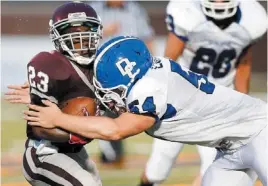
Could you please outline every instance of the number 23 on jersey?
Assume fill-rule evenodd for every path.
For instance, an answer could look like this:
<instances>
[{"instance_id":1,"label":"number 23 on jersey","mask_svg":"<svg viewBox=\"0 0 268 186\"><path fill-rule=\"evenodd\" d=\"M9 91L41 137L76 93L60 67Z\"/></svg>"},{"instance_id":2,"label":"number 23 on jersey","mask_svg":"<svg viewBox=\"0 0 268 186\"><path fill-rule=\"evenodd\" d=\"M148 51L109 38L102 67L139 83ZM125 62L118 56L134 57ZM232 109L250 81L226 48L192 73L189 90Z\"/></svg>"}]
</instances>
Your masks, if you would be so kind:
<instances>
[{"instance_id":1,"label":"number 23 on jersey","mask_svg":"<svg viewBox=\"0 0 268 186\"><path fill-rule=\"evenodd\" d=\"M48 87L49 79L48 75L41 71L36 71L34 67L33 66L29 66L28 69L28 77L30 85L32 88L36 88L40 91L44 93L46 93L48 91ZM38 77L39 81L36 80L36 77Z\"/></svg>"}]
</instances>

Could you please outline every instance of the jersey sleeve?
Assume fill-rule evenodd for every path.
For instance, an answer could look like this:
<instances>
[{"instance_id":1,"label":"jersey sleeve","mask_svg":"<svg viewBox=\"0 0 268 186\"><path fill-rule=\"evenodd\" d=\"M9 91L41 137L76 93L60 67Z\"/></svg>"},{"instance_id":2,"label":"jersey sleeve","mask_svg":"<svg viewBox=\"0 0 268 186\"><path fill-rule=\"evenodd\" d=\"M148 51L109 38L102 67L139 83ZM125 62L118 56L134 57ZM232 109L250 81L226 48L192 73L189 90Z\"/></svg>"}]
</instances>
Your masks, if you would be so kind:
<instances>
[{"instance_id":1,"label":"jersey sleeve","mask_svg":"<svg viewBox=\"0 0 268 186\"><path fill-rule=\"evenodd\" d=\"M30 86L30 91L31 103L39 105L43 105L41 101L42 99L46 99L57 104L59 103L59 100L64 94L67 90L68 80L69 76L62 61L54 56L48 52L42 52L38 54L28 63L27 68L28 79Z\"/></svg>"},{"instance_id":2,"label":"jersey sleeve","mask_svg":"<svg viewBox=\"0 0 268 186\"><path fill-rule=\"evenodd\" d=\"M130 93L127 99L127 105L129 112L137 114L139 114L151 116L158 120L163 116L165 112L167 107L166 104L166 99L167 97L165 91L152 79L141 79L133 88Z\"/></svg>"},{"instance_id":3,"label":"jersey sleeve","mask_svg":"<svg viewBox=\"0 0 268 186\"><path fill-rule=\"evenodd\" d=\"M253 43L260 38L267 32L268 24L267 14L264 8L258 1L254 0L248 0L246 1L241 1L240 7L241 9L241 20L240 24L247 30L252 40L252 44Z\"/></svg>"},{"instance_id":4,"label":"jersey sleeve","mask_svg":"<svg viewBox=\"0 0 268 186\"><path fill-rule=\"evenodd\" d=\"M167 28L168 31L173 33L179 38L183 41L186 42L188 39L188 34L199 22L204 20L204 15L202 15L200 9L197 8L195 3L191 1L183 1L171 0L168 5L166 9L166 18L165 20Z\"/></svg>"}]
</instances>

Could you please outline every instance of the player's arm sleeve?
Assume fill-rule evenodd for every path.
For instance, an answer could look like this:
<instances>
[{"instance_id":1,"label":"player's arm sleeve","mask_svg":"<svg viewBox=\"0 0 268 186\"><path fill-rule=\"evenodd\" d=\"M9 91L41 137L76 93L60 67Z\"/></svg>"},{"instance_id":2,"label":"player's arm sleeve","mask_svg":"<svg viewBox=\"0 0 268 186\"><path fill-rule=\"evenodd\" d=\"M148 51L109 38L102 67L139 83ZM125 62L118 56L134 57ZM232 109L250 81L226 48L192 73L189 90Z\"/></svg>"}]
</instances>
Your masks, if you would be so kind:
<instances>
[{"instance_id":1,"label":"player's arm sleeve","mask_svg":"<svg viewBox=\"0 0 268 186\"><path fill-rule=\"evenodd\" d=\"M157 122L165 113L167 107L166 104L166 96L164 90L153 80L147 79L143 79L138 85L134 87L128 98L127 102L127 106L130 112L136 114L140 114L148 116L154 117Z\"/></svg>"},{"instance_id":2,"label":"player's arm sleeve","mask_svg":"<svg viewBox=\"0 0 268 186\"><path fill-rule=\"evenodd\" d=\"M33 58L27 66L28 82L29 80L31 103L37 105L44 106L42 102L43 99L46 99L58 104L58 96L65 92L65 87L60 85L59 82L67 81L65 80L69 78L64 76L62 72L64 72L64 67L59 66L60 62L55 61L51 54L46 52L41 52ZM34 136L38 138L46 139L55 142L67 142L69 139L69 133L62 130L56 128L54 129L46 129L39 127L32 127L32 131Z\"/></svg>"},{"instance_id":3,"label":"player's arm sleeve","mask_svg":"<svg viewBox=\"0 0 268 186\"><path fill-rule=\"evenodd\" d=\"M185 17L182 18L184 19L181 19L182 16L187 16L187 15L184 8L183 10L184 3L183 3L176 1L170 1L166 9L166 16L165 21L167 28L168 31L173 33L174 34L180 39L185 42L188 41L188 32L186 27L187 25L185 21Z\"/></svg>"},{"instance_id":4,"label":"player's arm sleeve","mask_svg":"<svg viewBox=\"0 0 268 186\"><path fill-rule=\"evenodd\" d=\"M69 76L64 73L66 69L65 68L61 61L57 61L50 53L46 52L41 52L32 59L30 63L28 63L27 68L28 79L30 87L31 104L43 105L41 100L46 99L57 104L59 103L59 96L63 95L66 91L66 86L63 82L68 80Z\"/></svg>"}]
</instances>

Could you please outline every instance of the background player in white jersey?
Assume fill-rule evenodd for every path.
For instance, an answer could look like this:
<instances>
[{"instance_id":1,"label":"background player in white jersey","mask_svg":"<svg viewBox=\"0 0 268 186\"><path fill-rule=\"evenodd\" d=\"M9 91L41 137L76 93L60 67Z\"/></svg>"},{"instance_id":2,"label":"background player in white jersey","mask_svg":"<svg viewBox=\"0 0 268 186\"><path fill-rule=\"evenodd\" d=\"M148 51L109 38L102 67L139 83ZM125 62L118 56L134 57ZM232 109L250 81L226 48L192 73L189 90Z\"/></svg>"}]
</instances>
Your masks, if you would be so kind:
<instances>
[{"instance_id":1,"label":"background player in white jersey","mask_svg":"<svg viewBox=\"0 0 268 186\"><path fill-rule=\"evenodd\" d=\"M167 15L166 19L167 27L169 32L165 51L165 55L175 61L178 59L179 63L193 71L208 76L209 80L213 81L225 86L233 88L243 93L248 93L252 56L251 50L252 44L266 32L267 24L266 14L264 9L256 0L242 1L235 0L223 1L198 0L180 1L175 0L169 3L167 7ZM169 174L183 145L178 143L172 143L158 139L154 139L151 155L146 165L145 171L142 176L140 186L151 186L155 183L159 183L165 180ZM200 180L209 166L215 158L216 150L212 148L197 146L201 161L200 174L192 185L200 185ZM240 184L245 186L246 178L251 186L256 179L256 174L252 173L250 177L242 176L244 181Z\"/></svg>"},{"instance_id":2,"label":"background player in white jersey","mask_svg":"<svg viewBox=\"0 0 268 186\"><path fill-rule=\"evenodd\" d=\"M144 131L154 137L170 141L214 147L218 148L218 156L207 172L203 180L202 186L235 186L236 182L232 179L236 171L244 172L248 169L255 170L263 184L267 185L267 143L266 132L267 120L266 103L260 100L238 92L226 87L209 82L206 76L195 73L166 58L158 57L152 57L146 45L139 39L132 37L117 37L104 44L99 50L94 65L94 85L96 89L95 94L102 104L115 113L121 115L116 119L92 116L86 117L73 116L65 114L54 104L48 101L42 101L47 107L28 105L34 111L25 111L25 118L30 124L49 128L58 127L77 133L88 138L97 138L107 140L117 140L138 134Z\"/></svg>"}]
</instances>

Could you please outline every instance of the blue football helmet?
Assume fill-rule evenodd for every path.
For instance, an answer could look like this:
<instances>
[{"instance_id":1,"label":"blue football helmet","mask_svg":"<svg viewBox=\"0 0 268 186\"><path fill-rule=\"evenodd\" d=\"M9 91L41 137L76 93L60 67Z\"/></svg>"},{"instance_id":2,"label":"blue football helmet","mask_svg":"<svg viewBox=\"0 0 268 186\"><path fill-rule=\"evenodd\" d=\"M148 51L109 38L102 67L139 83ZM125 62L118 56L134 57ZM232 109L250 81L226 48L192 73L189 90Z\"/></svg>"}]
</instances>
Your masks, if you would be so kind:
<instances>
[{"instance_id":1,"label":"blue football helmet","mask_svg":"<svg viewBox=\"0 0 268 186\"><path fill-rule=\"evenodd\" d=\"M139 78L140 80L152 65L152 57L149 51L144 42L139 39L135 37L125 36L119 36L103 44L101 48L97 51L97 55L96 59L94 63L94 72L93 83L96 89L95 91L95 95L104 106L116 114L120 114L126 111L126 98L132 87Z\"/></svg>"}]
</instances>

